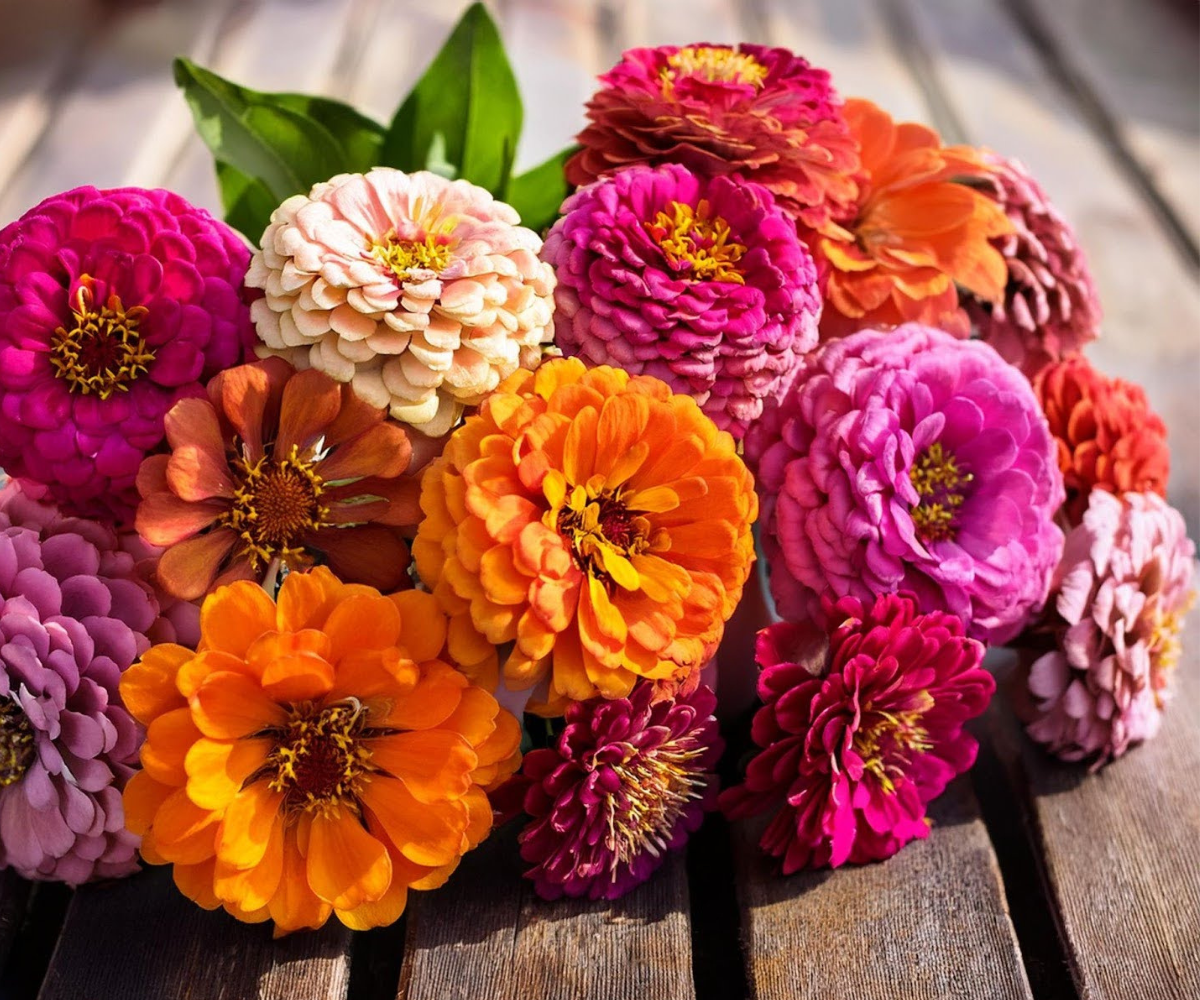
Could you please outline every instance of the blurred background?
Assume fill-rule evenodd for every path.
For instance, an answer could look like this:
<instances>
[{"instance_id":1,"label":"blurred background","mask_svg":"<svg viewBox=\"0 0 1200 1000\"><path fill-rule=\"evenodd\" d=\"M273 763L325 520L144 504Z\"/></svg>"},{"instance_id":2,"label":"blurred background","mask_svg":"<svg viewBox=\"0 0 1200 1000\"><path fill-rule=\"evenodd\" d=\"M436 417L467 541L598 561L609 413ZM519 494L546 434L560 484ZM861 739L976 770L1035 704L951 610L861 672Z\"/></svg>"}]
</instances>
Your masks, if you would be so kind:
<instances>
[{"instance_id":1,"label":"blurred background","mask_svg":"<svg viewBox=\"0 0 1200 1000\"><path fill-rule=\"evenodd\" d=\"M525 100L525 130L517 168L533 165L568 143L580 127L593 80L628 46L747 41L784 45L831 71L842 95L867 95L897 116L934 123L948 140L988 145L1027 164L1075 227L1092 263L1106 313L1104 338L1088 351L1104 371L1142 383L1170 429L1174 457L1170 499L1185 514L1193 538L1200 537L1200 19L1196 0L496 0L492 2ZM82 184L166 186L219 213L210 156L193 133L189 113L171 78L171 59L182 53L236 81L260 89L318 92L346 100L386 121L467 4L463 0L0 0L0 226L54 192Z\"/></svg>"}]
</instances>

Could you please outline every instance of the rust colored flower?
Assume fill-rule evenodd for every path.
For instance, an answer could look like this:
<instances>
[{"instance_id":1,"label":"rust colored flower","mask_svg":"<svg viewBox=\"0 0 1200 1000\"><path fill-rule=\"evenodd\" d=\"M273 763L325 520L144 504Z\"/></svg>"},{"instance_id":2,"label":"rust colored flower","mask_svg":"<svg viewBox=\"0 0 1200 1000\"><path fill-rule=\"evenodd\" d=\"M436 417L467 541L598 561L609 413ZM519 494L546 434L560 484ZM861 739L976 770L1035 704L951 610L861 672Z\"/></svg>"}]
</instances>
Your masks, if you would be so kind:
<instances>
[{"instance_id":1,"label":"rust colored flower","mask_svg":"<svg viewBox=\"0 0 1200 1000\"><path fill-rule=\"evenodd\" d=\"M220 907L247 922L274 921L276 935L323 925L331 914L354 930L389 924L402 914L409 888L428 889L443 884L463 854L487 836L493 819L485 789L505 780L518 766L519 723L442 657L448 627L432 596L411 590L387 597L368 587L342 584L324 567L286 577L276 604L261 587L244 580L219 589L204 601L200 653L174 645L155 646L121 678L121 694L131 713L148 728L139 771L129 782L124 799L128 826L142 837L142 855L150 864L173 864L175 883L206 910Z\"/></svg>"},{"instance_id":2,"label":"rust colored flower","mask_svg":"<svg viewBox=\"0 0 1200 1000\"><path fill-rule=\"evenodd\" d=\"M956 284L984 301L1000 301L1008 277L1004 257L988 240L1011 232L1012 226L1001 208L983 192L961 181L988 176L990 169L978 151L964 146L944 147L936 131L915 123L894 123L888 114L867 100L847 100L844 111L852 133L860 144L863 172L856 215L843 225L830 224L809 239L827 289L821 328L823 338L839 337L866 327L886 328L914 321L966 337L970 328L966 313L960 306Z\"/></svg>"},{"instance_id":3,"label":"rust colored flower","mask_svg":"<svg viewBox=\"0 0 1200 1000\"><path fill-rule=\"evenodd\" d=\"M1120 495L1129 492L1147 492L1166 496L1170 459L1164 422L1151 409L1141 386L1100 373L1080 354L1044 368L1032 383L1057 444L1059 461L1068 494L1064 510L1071 526L1080 524L1087 508L1089 491L1096 488Z\"/></svg>"},{"instance_id":4,"label":"rust colored flower","mask_svg":"<svg viewBox=\"0 0 1200 1000\"><path fill-rule=\"evenodd\" d=\"M208 398L180 400L166 415L166 434L172 452L146 459L139 472L137 485L143 499L136 515L136 529L147 542L165 548L158 566L159 583L171 594L187 600L201 597L217 586L239 579L262 581L277 565L292 570L308 568L319 556L343 579L389 590L404 584L409 557L400 526L414 524L418 515L416 478L402 476L411 463L413 437L386 419L386 411L360 400L349 387L316 370L298 372L278 358L223 371L208 385Z\"/></svg>"},{"instance_id":5,"label":"rust colored flower","mask_svg":"<svg viewBox=\"0 0 1200 1000\"><path fill-rule=\"evenodd\" d=\"M751 526L758 512L752 479L727 432L719 432L690 396L673 394L661 380L602 366L588 371L578 359L557 359L508 378L452 436L443 455L424 475L421 502L424 514L413 549L418 570L451 617L450 649L484 684L496 684L496 645L516 643L504 667L509 687L528 688L543 682L528 710L560 715L568 700L626 697L639 676L659 681L697 670L713 651L740 596L754 556Z\"/></svg>"}]
</instances>

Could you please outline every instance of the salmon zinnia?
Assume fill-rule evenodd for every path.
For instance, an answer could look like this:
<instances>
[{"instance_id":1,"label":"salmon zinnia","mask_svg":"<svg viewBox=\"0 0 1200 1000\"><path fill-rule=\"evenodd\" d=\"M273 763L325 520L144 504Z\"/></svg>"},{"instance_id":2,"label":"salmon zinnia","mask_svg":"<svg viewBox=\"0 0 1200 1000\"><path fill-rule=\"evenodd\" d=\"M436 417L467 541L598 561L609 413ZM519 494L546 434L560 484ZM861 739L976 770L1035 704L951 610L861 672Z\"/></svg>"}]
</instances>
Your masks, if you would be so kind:
<instances>
[{"instance_id":1,"label":"salmon zinnia","mask_svg":"<svg viewBox=\"0 0 1200 1000\"><path fill-rule=\"evenodd\" d=\"M173 864L176 885L205 909L223 908L248 923L274 920L276 935L323 925L331 913L354 930L392 923L404 910L408 888L436 888L491 828L492 812L485 790L513 774L518 762L519 724L442 657L447 623L430 595L410 590L387 598L369 587L342 584L325 568L286 577L276 605L261 587L243 580L216 591L203 605L200 653L173 645L155 646L121 678L121 693L130 712L148 728L140 772L131 779L125 797L127 824L142 837L142 857L151 864Z\"/></svg>"},{"instance_id":2,"label":"salmon zinnia","mask_svg":"<svg viewBox=\"0 0 1200 1000\"><path fill-rule=\"evenodd\" d=\"M655 680L689 675L712 653L741 594L754 555L750 528L758 512L753 482L728 432L719 432L690 396L673 394L662 381L603 366L588 371L578 359L558 359L510 377L451 438L444 453L424 476L421 503L424 514L413 549L418 571L451 616L451 650L482 682L496 684L496 645L516 642L504 669L510 687L529 688L548 678L548 688L537 691L529 709L559 715L568 700L625 697L639 676Z\"/></svg>"}]
</instances>

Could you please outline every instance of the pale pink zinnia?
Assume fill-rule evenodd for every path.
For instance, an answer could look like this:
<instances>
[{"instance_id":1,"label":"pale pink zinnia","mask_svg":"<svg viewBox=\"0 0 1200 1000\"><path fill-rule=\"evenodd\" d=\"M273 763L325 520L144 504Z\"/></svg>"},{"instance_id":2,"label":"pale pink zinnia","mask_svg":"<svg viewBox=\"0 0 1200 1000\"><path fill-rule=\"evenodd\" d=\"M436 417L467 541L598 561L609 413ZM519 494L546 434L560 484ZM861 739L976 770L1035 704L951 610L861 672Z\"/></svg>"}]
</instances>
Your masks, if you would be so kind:
<instances>
[{"instance_id":1,"label":"pale pink zinnia","mask_svg":"<svg viewBox=\"0 0 1200 1000\"><path fill-rule=\"evenodd\" d=\"M1192 601L1191 582L1195 550L1179 513L1154 493L1126 493L1122 498L1101 490L1092 490L1082 522L1070 532L1053 585L1054 614L1049 624L1058 646L1032 663L1027 684L1033 699L1033 717L1028 726L1029 735L1063 760L1090 760L1095 768L1125 753L1130 746L1156 734L1179 656L1182 619Z\"/></svg>"},{"instance_id":2,"label":"pale pink zinnia","mask_svg":"<svg viewBox=\"0 0 1200 1000\"><path fill-rule=\"evenodd\" d=\"M247 285L267 292L252 308L260 340L259 356L281 355L299 369L316 368L342 382L350 382L358 396L432 437L449 431L466 406L475 405L515 369L535 367L552 335L554 271L538 259L542 240L520 224L517 212L470 182L379 167L366 174L342 174L284 202L273 214L247 276Z\"/></svg>"}]
</instances>

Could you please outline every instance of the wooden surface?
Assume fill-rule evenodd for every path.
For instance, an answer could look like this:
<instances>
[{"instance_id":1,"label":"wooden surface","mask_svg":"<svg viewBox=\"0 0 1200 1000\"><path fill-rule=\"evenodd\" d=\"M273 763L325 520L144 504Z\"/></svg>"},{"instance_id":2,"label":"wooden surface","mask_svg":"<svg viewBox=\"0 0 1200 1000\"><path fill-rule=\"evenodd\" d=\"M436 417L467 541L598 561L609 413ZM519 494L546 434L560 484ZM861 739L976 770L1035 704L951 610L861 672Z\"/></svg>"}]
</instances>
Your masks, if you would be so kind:
<instances>
[{"instance_id":1,"label":"wooden surface","mask_svg":"<svg viewBox=\"0 0 1200 1000\"><path fill-rule=\"evenodd\" d=\"M1078 1000L1200 997L1200 614L1192 615L1180 687L1159 739L1095 776L1046 761L999 703L977 729L985 739L979 767L935 807L932 835L883 865L777 879L752 848L752 831L712 824L651 883L616 904L538 901L522 881L511 829L489 840L436 894L415 893L400 926L354 936L335 926L273 944L267 931L200 911L179 896L162 869L75 895L0 877L0 996L45 998L284 997L368 1000L527 997L729 1000L735 997L1025 998ZM871 96L899 117L932 121L950 138L984 144L1025 161L1072 222L1090 256L1106 312L1105 337L1089 352L1102 369L1142 382L1169 426L1174 450L1171 495L1196 538L1200 527L1200 306L1196 247L1200 232L1197 8L1188 0L499 0L494 5L527 106L518 166L536 164L577 132L594 78L631 45L742 40L786 45L831 70L843 94ZM170 78L170 57L182 52L249 86L322 92L347 99L385 120L465 6L465 0L37 0L0 0L0 225L57 190L85 183L163 185L218 210L211 165ZM746 660L756 607L748 603L736 638L720 655L726 667Z\"/></svg>"}]
</instances>

